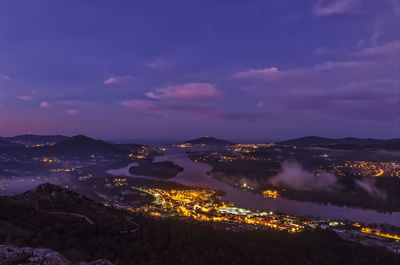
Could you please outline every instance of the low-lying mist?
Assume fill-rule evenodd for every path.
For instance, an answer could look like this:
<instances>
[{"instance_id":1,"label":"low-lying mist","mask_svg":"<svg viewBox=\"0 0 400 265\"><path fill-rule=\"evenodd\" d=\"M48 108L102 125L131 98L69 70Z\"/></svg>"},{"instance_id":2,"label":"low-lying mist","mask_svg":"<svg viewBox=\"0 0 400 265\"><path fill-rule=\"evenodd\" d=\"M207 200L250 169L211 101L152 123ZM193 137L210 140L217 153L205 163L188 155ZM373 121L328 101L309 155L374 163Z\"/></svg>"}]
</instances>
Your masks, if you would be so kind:
<instances>
[{"instance_id":1,"label":"low-lying mist","mask_svg":"<svg viewBox=\"0 0 400 265\"><path fill-rule=\"evenodd\" d=\"M281 163L282 171L276 175L270 178L269 183L278 186L283 186L294 189L299 190L320 190L333 188L337 186L337 179L334 174L328 173L324 173L316 174L312 172L304 170L302 166L298 162L290 161L285 161Z\"/></svg>"},{"instance_id":2,"label":"low-lying mist","mask_svg":"<svg viewBox=\"0 0 400 265\"><path fill-rule=\"evenodd\" d=\"M367 179L365 178L361 180L355 180L356 185L366 192L372 197L384 200L386 200L388 195L387 194L387 193L381 190L375 186L375 182L374 179Z\"/></svg>"},{"instance_id":3,"label":"low-lying mist","mask_svg":"<svg viewBox=\"0 0 400 265\"><path fill-rule=\"evenodd\" d=\"M305 170L297 161L285 161L281 163L282 169L280 173L270 178L268 182L274 186L285 187L297 190L338 190L342 188L337 177L333 174L324 172L318 173ZM387 199L387 193L376 187L374 179L365 178L363 179L354 179L354 185L370 195L370 197L385 200Z\"/></svg>"}]
</instances>

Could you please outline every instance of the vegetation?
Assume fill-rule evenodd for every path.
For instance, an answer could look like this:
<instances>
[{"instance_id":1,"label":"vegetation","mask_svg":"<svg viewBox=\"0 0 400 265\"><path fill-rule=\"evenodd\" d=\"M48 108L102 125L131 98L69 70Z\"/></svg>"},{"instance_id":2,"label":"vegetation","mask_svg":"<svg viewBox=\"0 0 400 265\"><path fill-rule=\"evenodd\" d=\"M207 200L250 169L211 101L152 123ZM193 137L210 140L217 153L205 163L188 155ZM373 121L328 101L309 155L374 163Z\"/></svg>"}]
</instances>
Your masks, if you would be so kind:
<instances>
[{"instance_id":1,"label":"vegetation","mask_svg":"<svg viewBox=\"0 0 400 265\"><path fill-rule=\"evenodd\" d=\"M147 161L143 161L139 163L139 166L134 166L129 169L130 173L136 175L155 177L163 179L167 179L175 177L176 175L184 170L183 168L169 161L155 162Z\"/></svg>"},{"instance_id":2,"label":"vegetation","mask_svg":"<svg viewBox=\"0 0 400 265\"><path fill-rule=\"evenodd\" d=\"M75 193L50 185L45 185L19 196L7 197L0 197L0 243L20 246L41 247L50 248L61 253L73 261L105 258L117 264L259 264L386 264L399 264L400 256L379 248L362 246L358 244L342 240L334 232L319 230L293 234L274 231L256 231L232 232L214 228L207 224L167 219L154 219L143 216L130 216L140 228L135 232L121 234L121 227L132 225L125 221L128 212L107 208ZM79 212L94 220L92 225L83 219L72 215L51 214L56 210L74 213Z\"/></svg>"}]
</instances>

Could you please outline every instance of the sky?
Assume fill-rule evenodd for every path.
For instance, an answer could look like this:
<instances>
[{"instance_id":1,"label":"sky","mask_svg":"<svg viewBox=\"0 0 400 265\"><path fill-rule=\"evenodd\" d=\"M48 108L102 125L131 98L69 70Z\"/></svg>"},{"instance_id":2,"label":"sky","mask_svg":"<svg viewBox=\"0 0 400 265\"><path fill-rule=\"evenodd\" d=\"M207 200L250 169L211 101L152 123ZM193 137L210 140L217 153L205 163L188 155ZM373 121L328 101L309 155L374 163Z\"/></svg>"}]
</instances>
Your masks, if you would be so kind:
<instances>
[{"instance_id":1,"label":"sky","mask_svg":"<svg viewBox=\"0 0 400 265\"><path fill-rule=\"evenodd\" d=\"M8 136L27 133L76 135L83 134L102 139L184 139L207 135L228 139L277 140L312 135L331 137L363 137L392 138L400 136L400 0L193 0L118 0L77 1L67 0L1 0L0 5L0 136Z\"/></svg>"}]
</instances>

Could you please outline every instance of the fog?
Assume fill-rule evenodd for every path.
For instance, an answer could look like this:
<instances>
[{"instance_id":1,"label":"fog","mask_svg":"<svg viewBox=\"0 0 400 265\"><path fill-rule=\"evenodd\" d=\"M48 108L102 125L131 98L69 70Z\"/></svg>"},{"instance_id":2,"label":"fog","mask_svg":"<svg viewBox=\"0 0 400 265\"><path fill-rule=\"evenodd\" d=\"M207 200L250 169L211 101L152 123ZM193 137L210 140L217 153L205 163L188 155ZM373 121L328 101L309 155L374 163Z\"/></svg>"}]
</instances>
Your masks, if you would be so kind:
<instances>
[{"instance_id":1,"label":"fog","mask_svg":"<svg viewBox=\"0 0 400 265\"><path fill-rule=\"evenodd\" d=\"M387 198L387 193L381 190L375 186L375 182L374 179L365 179L367 178L360 180L355 180L355 183L363 190L368 193L371 197L378 198L384 200L388 199Z\"/></svg>"},{"instance_id":2,"label":"fog","mask_svg":"<svg viewBox=\"0 0 400 265\"><path fill-rule=\"evenodd\" d=\"M41 184L45 183L49 183L62 186L69 185L73 185L70 174L64 173L57 173L47 177L4 177L0 178L0 196L10 195L14 195L22 193L26 191L34 188Z\"/></svg>"},{"instance_id":3,"label":"fog","mask_svg":"<svg viewBox=\"0 0 400 265\"><path fill-rule=\"evenodd\" d=\"M271 177L268 183L278 186L283 186L299 190L321 190L331 188L337 187L337 178L332 174L323 172L319 174L315 174L315 172L306 171L298 162L290 161L284 161L282 164L282 171L275 176Z\"/></svg>"}]
</instances>

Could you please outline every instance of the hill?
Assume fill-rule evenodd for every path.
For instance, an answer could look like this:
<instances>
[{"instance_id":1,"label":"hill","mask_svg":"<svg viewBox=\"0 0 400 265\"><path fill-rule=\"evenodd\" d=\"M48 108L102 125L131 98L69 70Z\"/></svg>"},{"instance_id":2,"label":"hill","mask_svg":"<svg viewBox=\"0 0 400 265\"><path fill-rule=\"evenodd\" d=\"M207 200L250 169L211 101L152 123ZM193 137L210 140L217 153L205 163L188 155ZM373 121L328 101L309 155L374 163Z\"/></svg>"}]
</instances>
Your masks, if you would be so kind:
<instances>
[{"instance_id":1,"label":"hill","mask_svg":"<svg viewBox=\"0 0 400 265\"><path fill-rule=\"evenodd\" d=\"M132 215L128 212L106 207L74 192L49 184L43 184L32 190L16 196L0 197L0 245L13 245L17 247L48 248L58 252L71 261L106 259L116 264L218 264L222 265L229 264L333 264L363 264L399 264L400 256L380 248L369 247L342 240L334 232L318 230L294 234L277 231L254 231L234 232L214 228L209 224L166 219L151 218L139 215Z\"/></svg>"},{"instance_id":2,"label":"hill","mask_svg":"<svg viewBox=\"0 0 400 265\"><path fill-rule=\"evenodd\" d=\"M140 166L136 166L130 167L129 171L131 174L138 175L154 177L162 179L167 179L171 178L176 177L178 173L179 173L185 170L181 167L169 161L155 162L147 161L143 161L138 165Z\"/></svg>"},{"instance_id":3,"label":"hill","mask_svg":"<svg viewBox=\"0 0 400 265\"><path fill-rule=\"evenodd\" d=\"M315 136L307 136L309 137L304 137L293 139L288 140L279 142L277 142L277 144L286 145L305 146L316 145L326 145L333 144L335 143L335 139L321 137Z\"/></svg>"},{"instance_id":4,"label":"hill","mask_svg":"<svg viewBox=\"0 0 400 265\"><path fill-rule=\"evenodd\" d=\"M24 145L16 143L11 142L4 140L0 139L0 148L11 148L20 147L24 147Z\"/></svg>"},{"instance_id":5,"label":"hill","mask_svg":"<svg viewBox=\"0 0 400 265\"><path fill-rule=\"evenodd\" d=\"M125 149L117 147L116 145L99 140L96 140L83 135L77 135L64 140L58 143L53 146L47 146L42 148L41 151L48 153L52 155L61 155L70 156L85 157L92 156L92 155L109 157L116 156L125 155L129 153L129 151Z\"/></svg>"},{"instance_id":6,"label":"hill","mask_svg":"<svg viewBox=\"0 0 400 265\"><path fill-rule=\"evenodd\" d=\"M286 145L290 145L303 147L310 146L316 146L332 148L343 149L364 148L387 149L400 149L400 139L392 139L386 140L370 138L356 138L352 137L338 138L327 138L315 136L309 136L278 142L276 144Z\"/></svg>"},{"instance_id":7,"label":"hill","mask_svg":"<svg viewBox=\"0 0 400 265\"><path fill-rule=\"evenodd\" d=\"M5 137L0 140L3 140L9 142L21 144L27 146L56 144L68 138L67 136L59 135L32 135L28 134L30 135L22 135L11 137Z\"/></svg>"},{"instance_id":8,"label":"hill","mask_svg":"<svg viewBox=\"0 0 400 265\"><path fill-rule=\"evenodd\" d=\"M233 143L229 141L212 137L206 136L201 137L183 142L186 144L197 145L201 145L218 146L223 146L232 145Z\"/></svg>"}]
</instances>

